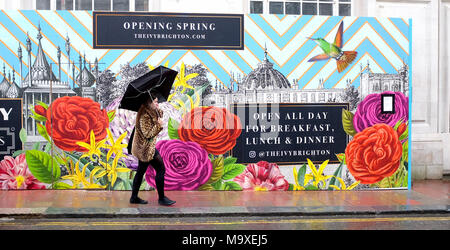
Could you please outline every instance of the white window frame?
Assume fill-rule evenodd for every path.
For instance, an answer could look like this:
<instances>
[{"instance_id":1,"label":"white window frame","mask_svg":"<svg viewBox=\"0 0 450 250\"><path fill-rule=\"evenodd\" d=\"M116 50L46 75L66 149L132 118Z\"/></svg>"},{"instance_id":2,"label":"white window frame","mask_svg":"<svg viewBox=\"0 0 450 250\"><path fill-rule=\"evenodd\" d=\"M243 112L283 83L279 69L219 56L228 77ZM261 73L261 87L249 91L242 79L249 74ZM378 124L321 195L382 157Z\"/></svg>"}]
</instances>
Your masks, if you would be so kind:
<instances>
[{"instance_id":1,"label":"white window frame","mask_svg":"<svg viewBox=\"0 0 450 250\"><path fill-rule=\"evenodd\" d=\"M135 11L135 0L129 0L129 11ZM50 0L50 10L57 10L56 7L56 2L59 0ZM152 8L152 0L149 0L148 3L148 10L149 12ZM36 9L36 2L41 0L33 0L32 5L33 9ZM94 3L96 0L92 0L92 4L90 12L91 11L93 11L95 6ZM75 9L76 5L76 1L78 0L73 0L73 5L72 10L77 10ZM110 4L111 8L109 11L113 11L113 0L110 0Z\"/></svg>"},{"instance_id":2,"label":"white window frame","mask_svg":"<svg viewBox=\"0 0 450 250\"><path fill-rule=\"evenodd\" d=\"M269 3L272 2L283 2L283 5L284 13L286 13L285 4L287 2L299 2L301 7L301 11L300 15L302 15L303 10L302 7L302 3L316 3L317 5L317 14L315 15L319 15L320 8L319 5L321 3L325 3L332 4L333 6L332 11L332 15L335 16L339 16L339 4L348 4L351 6L350 11L350 16L353 15L354 9L354 0L350 0L350 2L339 2L339 0L335 0L328 2L327 2L320 0L268 0L247 0L248 2L248 13L250 13L250 2L255 1L262 1L263 3L263 14L270 14L269 9Z\"/></svg>"}]
</instances>

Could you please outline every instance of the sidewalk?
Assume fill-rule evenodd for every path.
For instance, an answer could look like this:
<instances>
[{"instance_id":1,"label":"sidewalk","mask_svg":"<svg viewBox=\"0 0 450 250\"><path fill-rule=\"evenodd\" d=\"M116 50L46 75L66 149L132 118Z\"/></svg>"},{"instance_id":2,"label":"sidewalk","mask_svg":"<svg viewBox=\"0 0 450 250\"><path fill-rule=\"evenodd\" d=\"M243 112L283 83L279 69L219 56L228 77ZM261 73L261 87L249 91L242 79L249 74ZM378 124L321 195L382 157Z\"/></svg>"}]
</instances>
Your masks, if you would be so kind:
<instances>
[{"instance_id":1,"label":"sidewalk","mask_svg":"<svg viewBox=\"0 0 450 250\"><path fill-rule=\"evenodd\" d=\"M427 180L413 182L413 190L355 191L309 191L267 192L217 191L167 191L166 195L177 202L173 207L162 207L157 204L155 191L142 191L139 196L150 201L148 205L139 205L129 204L130 191L100 191L78 190L40 190L0 191L0 217L51 218L74 218L105 217L109 218L138 217L167 217L246 216L280 216L287 215L310 216L355 215L400 214L443 214L450 215L450 180Z\"/></svg>"}]
</instances>

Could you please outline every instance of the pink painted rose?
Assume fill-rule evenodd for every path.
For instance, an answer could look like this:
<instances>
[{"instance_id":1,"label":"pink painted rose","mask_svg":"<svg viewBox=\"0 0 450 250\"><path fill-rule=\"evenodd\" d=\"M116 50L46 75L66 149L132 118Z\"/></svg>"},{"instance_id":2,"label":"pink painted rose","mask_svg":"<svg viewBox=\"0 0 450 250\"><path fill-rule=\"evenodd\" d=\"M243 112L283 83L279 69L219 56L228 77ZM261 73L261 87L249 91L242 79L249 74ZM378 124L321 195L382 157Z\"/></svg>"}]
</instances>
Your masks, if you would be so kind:
<instances>
[{"instance_id":1,"label":"pink painted rose","mask_svg":"<svg viewBox=\"0 0 450 250\"><path fill-rule=\"evenodd\" d=\"M186 142L179 140L161 140L156 144L156 148L160 153L165 165L165 181L164 190L195 190L208 181L213 171L212 163L208 157L208 153L197 142ZM155 176L156 172L153 168L149 167L145 177L150 186L155 187Z\"/></svg>"},{"instance_id":2,"label":"pink painted rose","mask_svg":"<svg viewBox=\"0 0 450 250\"><path fill-rule=\"evenodd\" d=\"M265 161L261 161L255 164L248 164L248 165L244 172L234 178L234 181L240 185L244 190L267 191L288 190L289 186L288 182L281 173L279 168L277 164L273 163L269 163Z\"/></svg>"},{"instance_id":3,"label":"pink painted rose","mask_svg":"<svg viewBox=\"0 0 450 250\"><path fill-rule=\"evenodd\" d=\"M46 185L40 182L33 176L28 167L26 160L25 154L21 154L15 158L6 155L0 163L0 189L45 189Z\"/></svg>"},{"instance_id":4,"label":"pink painted rose","mask_svg":"<svg viewBox=\"0 0 450 250\"><path fill-rule=\"evenodd\" d=\"M408 121L409 107L408 97L406 97L400 92L393 92L388 91L378 94L370 94L358 105L357 110L354 116L353 120L354 128L358 133L369 127L373 125L382 123L387 124L393 128L399 120ZM394 100L395 104L395 114L381 114L381 94L394 94L395 96Z\"/></svg>"}]
</instances>

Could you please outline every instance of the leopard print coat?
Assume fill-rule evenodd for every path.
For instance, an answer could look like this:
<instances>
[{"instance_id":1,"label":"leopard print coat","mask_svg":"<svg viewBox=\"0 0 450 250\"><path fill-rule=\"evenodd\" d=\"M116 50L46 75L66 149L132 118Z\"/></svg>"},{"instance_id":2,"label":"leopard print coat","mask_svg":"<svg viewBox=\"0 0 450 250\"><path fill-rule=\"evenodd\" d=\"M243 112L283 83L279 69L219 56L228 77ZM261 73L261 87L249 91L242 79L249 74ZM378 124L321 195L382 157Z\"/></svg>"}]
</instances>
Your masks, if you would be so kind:
<instances>
[{"instance_id":1,"label":"leopard print coat","mask_svg":"<svg viewBox=\"0 0 450 250\"><path fill-rule=\"evenodd\" d=\"M161 119L163 115L163 111L159 109L155 110L144 104L140 108L137 114L136 118L136 122L135 131L132 143L131 153L141 161L144 162L148 162L152 160L154 156L155 152L156 138L157 134L163 129L158 120L158 114L155 112L159 112Z\"/></svg>"}]
</instances>

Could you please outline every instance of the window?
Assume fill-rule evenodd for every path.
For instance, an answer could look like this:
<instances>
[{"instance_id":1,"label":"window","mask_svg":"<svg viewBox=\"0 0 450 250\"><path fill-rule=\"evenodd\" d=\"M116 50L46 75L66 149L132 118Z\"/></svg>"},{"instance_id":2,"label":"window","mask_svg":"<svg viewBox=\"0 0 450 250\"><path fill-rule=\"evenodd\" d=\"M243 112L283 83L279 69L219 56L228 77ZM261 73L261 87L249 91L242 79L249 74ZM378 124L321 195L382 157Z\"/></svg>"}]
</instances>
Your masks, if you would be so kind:
<instances>
[{"instance_id":1,"label":"window","mask_svg":"<svg viewBox=\"0 0 450 250\"><path fill-rule=\"evenodd\" d=\"M56 9L59 10L73 10L73 6L74 0L56 0Z\"/></svg>"},{"instance_id":2,"label":"window","mask_svg":"<svg viewBox=\"0 0 450 250\"><path fill-rule=\"evenodd\" d=\"M149 0L29 0L33 1L37 9L75 10L114 11L149 11ZM189 0L182 0L187 1Z\"/></svg>"},{"instance_id":3,"label":"window","mask_svg":"<svg viewBox=\"0 0 450 250\"><path fill-rule=\"evenodd\" d=\"M111 10L111 1L109 0L95 0L94 3L94 10L98 10L109 11Z\"/></svg>"},{"instance_id":4,"label":"window","mask_svg":"<svg viewBox=\"0 0 450 250\"><path fill-rule=\"evenodd\" d=\"M147 0L135 0L135 11L148 11L149 9L149 1Z\"/></svg>"},{"instance_id":5,"label":"window","mask_svg":"<svg viewBox=\"0 0 450 250\"><path fill-rule=\"evenodd\" d=\"M351 14L351 0L340 0L339 3L339 16L350 16Z\"/></svg>"},{"instance_id":6,"label":"window","mask_svg":"<svg viewBox=\"0 0 450 250\"><path fill-rule=\"evenodd\" d=\"M250 1L250 13L259 14L263 14L263 1Z\"/></svg>"},{"instance_id":7,"label":"window","mask_svg":"<svg viewBox=\"0 0 450 250\"><path fill-rule=\"evenodd\" d=\"M316 15L317 13L317 3L305 2L303 2L302 5L302 14L305 15Z\"/></svg>"},{"instance_id":8,"label":"window","mask_svg":"<svg viewBox=\"0 0 450 250\"><path fill-rule=\"evenodd\" d=\"M333 5L332 0L320 0L319 3L319 14L322 15L333 15Z\"/></svg>"},{"instance_id":9,"label":"window","mask_svg":"<svg viewBox=\"0 0 450 250\"><path fill-rule=\"evenodd\" d=\"M269 4L269 13L272 14L284 14L284 6L283 2L274 1L270 1Z\"/></svg>"},{"instance_id":10,"label":"window","mask_svg":"<svg viewBox=\"0 0 450 250\"><path fill-rule=\"evenodd\" d=\"M113 0L113 11L129 11L129 0Z\"/></svg>"},{"instance_id":11,"label":"window","mask_svg":"<svg viewBox=\"0 0 450 250\"><path fill-rule=\"evenodd\" d=\"M78 10L92 10L92 0L76 0L75 5L75 9Z\"/></svg>"},{"instance_id":12,"label":"window","mask_svg":"<svg viewBox=\"0 0 450 250\"><path fill-rule=\"evenodd\" d=\"M319 102L325 102L325 93L319 93Z\"/></svg>"},{"instance_id":13,"label":"window","mask_svg":"<svg viewBox=\"0 0 450 250\"><path fill-rule=\"evenodd\" d=\"M302 93L301 96L301 102L305 103L308 102L308 98L307 93Z\"/></svg>"},{"instance_id":14,"label":"window","mask_svg":"<svg viewBox=\"0 0 450 250\"><path fill-rule=\"evenodd\" d=\"M36 1L36 9L39 10L50 10L50 0L38 0L40 1Z\"/></svg>"},{"instance_id":15,"label":"window","mask_svg":"<svg viewBox=\"0 0 450 250\"><path fill-rule=\"evenodd\" d=\"M295 15L299 15L301 13L300 10L300 2L285 2L285 14Z\"/></svg>"},{"instance_id":16,"label":"window","mask_svg":"<svg viewBox=\"0 0 450 250\"><path fill-rule=\"evenodd\" d=\"M347 16L351 15L351 8L352 0L261 0L259 1L249 1L250 7L249 9L250 13L261 14L277 14L300 15L332 15Z\"/></svg>"}]
</instances>

